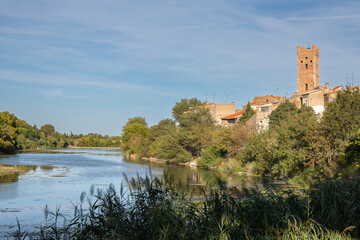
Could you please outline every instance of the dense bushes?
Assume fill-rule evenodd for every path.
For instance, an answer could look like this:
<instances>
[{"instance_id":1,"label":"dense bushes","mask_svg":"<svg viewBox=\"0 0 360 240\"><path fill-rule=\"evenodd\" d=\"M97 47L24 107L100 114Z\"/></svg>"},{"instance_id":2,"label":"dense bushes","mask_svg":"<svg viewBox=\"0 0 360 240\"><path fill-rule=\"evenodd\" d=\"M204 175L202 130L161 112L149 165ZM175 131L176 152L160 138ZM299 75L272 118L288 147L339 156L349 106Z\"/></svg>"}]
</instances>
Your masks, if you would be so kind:
<instances>
[{"instance_id":1,"label":"dense bushes","mask_svg":"<svg viewBox=\"0 0 360 240\"><path fill-rule=\"evenodd\" d=\"M150 177L127 180L128 192L122 186L118 194L112 184L107 191L98 190L96 194L93 187L87 197L89 204L88 210L84 208L85 193L81 194L80 203L75 210L75 217L63 227L59 227L62 216L57 210L49 215L52 219L47 219L47 225L41 227L39 231L28 235L34 238L45 239L345 239L360 238L360 212L360 179L345 181L338 180L327 182L312 186L308 192L303 193L293 190L283 190L269 189L264 192L234 192L222 185L206 194L202 201L193 201L184 194L178 191L176 186L167 177L163 180ZM27 236L20 228L11 236ZM46 216L50 213L46 207ZM237 197L230 193L236 193Z\"/></svg>"}]
</instances>

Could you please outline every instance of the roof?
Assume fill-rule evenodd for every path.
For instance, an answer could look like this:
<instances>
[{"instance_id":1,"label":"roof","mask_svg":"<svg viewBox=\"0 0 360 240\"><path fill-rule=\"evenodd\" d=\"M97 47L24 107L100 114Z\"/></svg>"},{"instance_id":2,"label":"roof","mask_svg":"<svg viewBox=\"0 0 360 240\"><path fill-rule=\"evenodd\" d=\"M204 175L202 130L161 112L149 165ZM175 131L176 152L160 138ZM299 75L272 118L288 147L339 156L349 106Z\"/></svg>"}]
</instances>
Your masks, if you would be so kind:
<instances>
[{"instance_id":1,"label":"roof","mask_svg":"<svg viewBox=\"0 0 360 240\"><path fill-rule=\"evenodd\" d=\"M279 100L285 98L285 97L280 96L268 95L264 95L266 96L254 97L254 98L252 102L253 102L253 103L261 100L265 98L268 98L268 101L275 100Z\"/></svg>"},{"instance_id":2,"label":"roof","mask_svg":"<svg viewBox=\"0 0 360 240\"><path fill-rule=\"evenodd\" d=\"M206 104L199 106L197 107L204 107L212 105L214 105L214 103L210 103Z\"/></svg>"},{"instance_id":3,"label":"roof","mask_svg":"<svg viewBox=\"0 0 360 240\"><path fill-rule=\"evenodd\" d=\"M189 110L195 109L201 107L205 107L213 105L216 105L213 103L207 103L209 104L199 105L201 106L190 107L189 109L185 109L184 112L191 111Z\"/></svg>"},{"instance_id":4,"label":"roof","mask_svg":"<svg viewBox=\"0 0 360 240\"><path fill-rule=\"evenodd\" d=\"M258 105L269 104L272 102L270 101L260 101L255 103L253 102L249 104L251 105Z\"/></svg>"},{"instance_id":5,"label":"roof","mask_svg":"<svg viewBox=\"0 0 360 240\"><path fill-rule=\"evenodd\" d=\"M242 115L245 111L239 111L239 112L226 116L220 119L233 119L238 117Z\"/></svg>"}]
</instances>

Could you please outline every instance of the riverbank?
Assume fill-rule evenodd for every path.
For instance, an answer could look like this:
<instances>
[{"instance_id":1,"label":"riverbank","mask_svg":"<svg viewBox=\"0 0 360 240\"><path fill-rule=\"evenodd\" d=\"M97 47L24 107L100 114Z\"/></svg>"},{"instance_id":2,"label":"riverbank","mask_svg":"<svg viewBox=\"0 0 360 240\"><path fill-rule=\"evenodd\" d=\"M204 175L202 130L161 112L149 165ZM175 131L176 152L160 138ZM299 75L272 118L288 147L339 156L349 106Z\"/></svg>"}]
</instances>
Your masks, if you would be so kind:
<instances>
[{"instance_id":1,"label":"riverbank","mask_svg":"<svg viewBox=\"0 0 360 240\"><path fill-rule=\"evenodd\" d=\"M34 166L30 165L12 165L0 164L0 181L1 183L10 182L16 181L19 175L24 174L30 171L30 170L34 170Z\"/></svg>"},{"instance_id":2,"label":"riverbank","mask_svg":"<svg viewBox=\"0 0 360 240\"><path fill-rule=\"evenodd\" d=\"M168 164L188 167L193 168L208 169L206 170L216 171L220 173L234 175L238 175L258 177L260 177L250 172L252 171L247 171L244 169L235 168L234 165L234 159L228 159L227 162L222 162L220 166L206 167L208 168L199 167L197 164L198 159L194 159L188 162L178 162L161 159L156 158L152 157L145 157L139 158L138 154L133 154L129 155L125 153L125 157L129 158L131 160L141 160L163 164Z\"/></svg>"},{"instance_id":3,"label":"riverbank","mask_svg":"<svg viewBox=\"0 0 360 240\"><path fill-rule=\"evenodd\" d=\"M120 147L86 147L70 146L70 145L66 147L69 149L119 149L120 151Z\"/></svg>"},{"instance_id":4,"label":"riverbank","mask_svg":"<svg viewBox=\"0 0 360 240\"><path fill-rule=\"evenodd\" d=\"M120 147L81 147L73 146L69 146L65 148L50 148L52 149L46 148L40 148L32 149L20 150L15 153L19 153L34 152L37 152L49 150L55 150L72 149L99 149L116 150L121 150ZM3 154L6 155L8 154Z\"/></svg>"}]
</instances>

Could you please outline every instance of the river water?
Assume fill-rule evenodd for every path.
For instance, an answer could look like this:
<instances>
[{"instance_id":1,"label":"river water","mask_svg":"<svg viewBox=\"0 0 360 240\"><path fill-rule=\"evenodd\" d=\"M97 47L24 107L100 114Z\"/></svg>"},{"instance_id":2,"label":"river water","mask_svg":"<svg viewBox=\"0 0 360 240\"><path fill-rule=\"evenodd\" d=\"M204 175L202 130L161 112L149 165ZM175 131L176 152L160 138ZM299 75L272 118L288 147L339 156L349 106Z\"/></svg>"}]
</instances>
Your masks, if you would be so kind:
<instances>
[{"instance_id":1,"label":"river water","mask_svg":"<svg viewBox=\"0 0 360 240\"><path fill-rule=\"evenodd\" d=\"M92 185L98 188L106 188L112 183L117 191L124 182L124 173L129 177L145 176L149 168L154 176L161 176L165 170L176 180L195 186L216 183L218 178L224 180L227 184L243 188L249 188L263 189L265 183L253 178L246 178L236 175L229 176L221 175L215 171L155 163L151 163L144 161L130 161L125 159L120 151L109 149L65 149L60 150L24 153L7 156L0 156L0 164L17 165L29 165L29 171L11 179L0 179L0 238L4 238L6 232L14 231L17 217L24 228L32 228L44 221L44 209L46 205L52 211L60 207L60 211L70 218L73 211L73 204L79 203L81 192L88 192Z\"/></svg>"}]
</instances>

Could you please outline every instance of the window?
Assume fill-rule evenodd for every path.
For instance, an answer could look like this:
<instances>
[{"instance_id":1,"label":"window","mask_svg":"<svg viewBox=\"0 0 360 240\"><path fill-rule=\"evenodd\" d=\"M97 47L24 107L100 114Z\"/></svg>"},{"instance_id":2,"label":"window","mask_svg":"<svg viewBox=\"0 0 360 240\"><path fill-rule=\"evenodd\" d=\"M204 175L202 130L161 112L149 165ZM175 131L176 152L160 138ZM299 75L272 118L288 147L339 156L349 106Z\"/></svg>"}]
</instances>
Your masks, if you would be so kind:
<instances>
[{"instance_id":1,"label":"window","mask_svg":"<svg viewBox=\"0 0 360 240\"><path fill-rule=\"evenodd\" d=\"M303 63L303 61L300 62Z\"/></svg>"},{"instance_id":2,"label":"window","mask_svg":"<svg viewBox=\"0 0 360 240\"><path fill-rule=\"evenodd\" d=\"M305 68L308 69L308 64L305 64Z\"/></svg>"},{"instance_id":3,"label":"window","mask_svg":"<svg viewBox=\"0 0 360 240\"><path fill-rule=\"evenodd\" d=\"M312 60L309 61L312 63Z\"/></svg>"},{"instance_id":4,"label":"window","mask_svg":"<svg viewBox=\"0 0 360 240\"><path fill-rule=\"evenodd\" d=\"M260 110L263 111L269 111L270 109L270 107L268 106L263 106L265 107L261 107Z\"/></svg>"},{"instance_id":5,"label":"window","mask_svg":"<svg viewBox=\"0 0 360 240\"><path fill-rule=\"evenodd\" d=\"M305 90L308 90L308 84L305 84Z\"/></svg>"},{"instance_id":6,"label":"window","mask_svg":"<svg viewBox=\"0 0 360 240\"><path fill-rule=\"evenodd\" d=\"M305 57L305 59L308 59L308 57Z\"/></svg>"}]
</instances>

